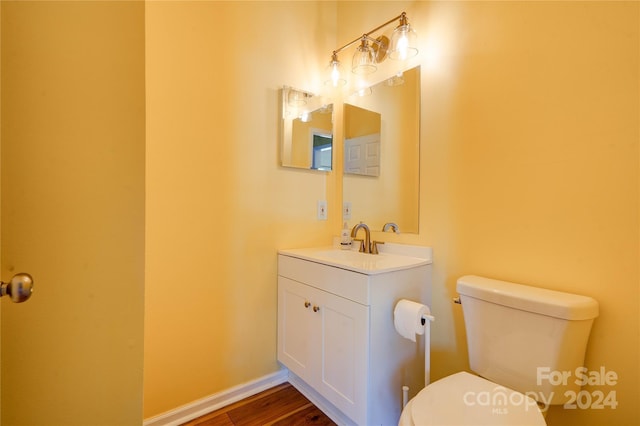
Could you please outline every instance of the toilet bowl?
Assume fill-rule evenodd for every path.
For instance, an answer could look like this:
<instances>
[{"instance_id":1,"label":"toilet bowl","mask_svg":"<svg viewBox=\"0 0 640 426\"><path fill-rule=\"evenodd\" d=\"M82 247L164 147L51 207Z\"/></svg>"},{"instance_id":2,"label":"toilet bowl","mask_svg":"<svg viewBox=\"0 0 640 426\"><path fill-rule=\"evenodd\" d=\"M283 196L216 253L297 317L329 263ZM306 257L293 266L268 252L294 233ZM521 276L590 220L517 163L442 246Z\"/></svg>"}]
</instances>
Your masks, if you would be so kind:
<instances>
[{"instance_id":1,"label":"toilet bowl","mask_svg":"<svg viewBox=\"0 0 640 426\"><path fill-rule=\"evenodd\" d=\"M489 425L546 425L538 403L563 405L571 394L575 395L581 389L577 381L557 382L538 377L540 371L571 372L583 365L587 342L593 321L598 315L598 303L589 297L474 276L466 276L458 279L457 286L464 317L470 367L475 374L461 372L445 377L426 386L404 407L399 422L400 426Z\"/></svg>"},{"instance_id":2,"label":"toilet bowl","mask_svg":"<svg viewBox=\"0 0 640 426\"><path fill-rule=\"evenodd\" d=\"M459 372L434 382L423 389L407 404L402 413L399 426L425 426L429 425L448 426L492 426L507 425L530 426L542 426L546 424L543 416L535 400L521 393L509 389L475 375L465 372Z\"/></svg>"}]
</instances>

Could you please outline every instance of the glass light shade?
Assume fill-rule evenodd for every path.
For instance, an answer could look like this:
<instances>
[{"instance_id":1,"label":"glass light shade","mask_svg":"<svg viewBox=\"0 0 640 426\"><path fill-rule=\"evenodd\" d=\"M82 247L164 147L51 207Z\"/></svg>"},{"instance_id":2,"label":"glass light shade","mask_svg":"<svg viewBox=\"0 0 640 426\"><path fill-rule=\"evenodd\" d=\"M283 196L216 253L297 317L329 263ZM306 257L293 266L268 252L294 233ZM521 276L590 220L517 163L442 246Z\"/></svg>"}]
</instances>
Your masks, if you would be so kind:
<instances>
[{"instance_id":1,"label":"glass light shade","mask_svg":"<svg viewBox=\"0 0 640 426\"><path fill-rule=\"evenodd\" d=\"M312 113L307 111L303 111L300 116L300 120L305 123L312 121Z\"/></svg>"},{"instance_id":2,"label":"glass light shade","mask_svg":"<svg viewBox=\"0 0 640 426\"><path fill-rule=\"evenodd\" d=\"M417 34L409 24L405 23L398 26L393 32L391 39L389 51L389 58L396 60L405 60L417 55L418 51L417 47Z\"/></svg>"},{"instance_id":3,"label":"glass light shade","mask_svg":"<svg viewBox=\"0 0 640 426\"><path fill-rule=\"evenodd\" d=\"M324 84L328 86L339 87L346 85L347 82L343 75L341 63L338 60L336 55L334 55L327 68L327 78L324 83Z\"/></svg>"},{"instance_id":4,"label":"glass light shade","mask_svg":"<svg viewBox=\"0 0 640 426\"><path fill-rule=\"evenodd\" d=\"M386 80L385 83L388 86L398 86L404 84L405 80L404 79L403 72L400 72Z\"/></svg>"},{"instance_id":5,"label":"glass light shade","mask_svg":"<svg viewBox=\"0 0 640 426\"><path fill-rule=\"evenodd\" d=\"M293 89L290 89L288 95L288 104L295 107L302 106L306 104L308 95L304 92Z\"/></svg>"},{"instance_id":6,"label":"glass light shade","mask_svg":"<svg viewBox=\"0 0 640 426\"><path fill-rule=\"evenodd\" d=\"M358 89L355 93L360 97L368 96L372 94L372 88L370 87L363 87L365 88Z\"/></svg>"},{"instance_id":7,"label":"glass light shade","mask_svg":"<svg viewBox=\"0 0 640 426\"><path fill-rule=\"evenodd\" d=\"M376 57L376 53L372 47L368 45L367 41L363 40L361 45L359 46L354 54L352 62L352 69L353 73L360 75L365 75L370 74L376 71L377 67L375 57Z\"/></svg>"}]
</instances>

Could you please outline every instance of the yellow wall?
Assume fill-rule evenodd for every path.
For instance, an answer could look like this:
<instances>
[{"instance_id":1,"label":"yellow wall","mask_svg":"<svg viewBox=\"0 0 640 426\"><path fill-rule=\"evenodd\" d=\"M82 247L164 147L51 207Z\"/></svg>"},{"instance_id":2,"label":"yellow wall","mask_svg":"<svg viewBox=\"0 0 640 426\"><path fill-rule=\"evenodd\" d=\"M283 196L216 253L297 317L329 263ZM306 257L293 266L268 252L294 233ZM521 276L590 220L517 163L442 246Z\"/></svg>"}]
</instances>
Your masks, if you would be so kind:
<instances>
[{"instance_id":1,"label":"yellow wall","mask_svg":"<svg viewBox=\"0 0 640 426\"><path fill-rule=\"evenodd\" d=\"M333 50L335 31L335 4L320 2L147 2L146 10L147 162L145 365L145 418L276 371L276 248L330 244L332 233L339 234L339 221L316 221L316 202L322 198L334 203L335 172L314 172L278 167L279 89L285 84L316 92L319 75L330 57L317 54Z\"/></svg>"},{"instance_id":2,"label":"yellow wall","mask_svg":"<svg viewBox=\"0 0 640 426\"><path fill-rule=\"evenodd\" d=\"M364 136L377 133L380 133L381 122L379 113L371 111L352 105L344 105L345 124L344 137L347 139Z\"/></svg>"},{"instance_id":3,"label":"yellow wall","mask_svg":"<svg viewBox=\"0 0 640 426\"><path fill-rule=\"evenodd\" d=\"M144 3L135 2L2 2L2 48L1 121L2 135L2 278L9 279L15 272L29 271L35 278L34 296L22 305L2 299L2 424L7 425L133 425L142 423L142 404L144 229Z\"/></svg>"},{"instance_id":4,"label":"yellow wall","mask_svg":"<svg viewBox=\"0 0 640 426\"><path fill-rule=\"evenodd\" d=\"M434 2L370 3L364 15L356 3L340 3L338 10L339 37L344 28L369 28L405 8L419 32L423 67L420 235L403 235L395 240L428 244L434 247L433 311L438 320L434 324L432 374L435 379L468 367L460 306L451 304L457 278L464 274L476 274L593 296L600 304L600 314L592 332L585 365L594 370L602 366L619 374L618 385L598 389L607 392L615 389L619 405L615 410L551 410L547 419L550 425L639 424L639 405L639 215L639 3L635 2Z\"/></svg>"},{"instance_id":5,"label":"yellow wall","mask_svg":"<svg viewBox=\"0 0 640 426\"><path fill-rule=\"evenodd\" d=\"M2 340L0 335L0 411L2 406L2 367L1 369L2 361ZM2 43L1 25L2 19L2 8L0 4L0 82L2 81L2 47L1 49ZM1 162L2 130L1 118L0 120L0 212L1 210L2 201L1 190L1 169L2 171ZM2 115L2 103L1 101L2 97L1 95L2 91L0 83L0 118ZM0 302L0 333L1 335L2 319L2 307ZM0 241L0 261L2 258L2 246ZM1 218L0 220L0 237L2 234ZM2 417L0 414L0 426L2 425ZM2 279L0 276L0 280Z\"/></svg>"}]
</instances>

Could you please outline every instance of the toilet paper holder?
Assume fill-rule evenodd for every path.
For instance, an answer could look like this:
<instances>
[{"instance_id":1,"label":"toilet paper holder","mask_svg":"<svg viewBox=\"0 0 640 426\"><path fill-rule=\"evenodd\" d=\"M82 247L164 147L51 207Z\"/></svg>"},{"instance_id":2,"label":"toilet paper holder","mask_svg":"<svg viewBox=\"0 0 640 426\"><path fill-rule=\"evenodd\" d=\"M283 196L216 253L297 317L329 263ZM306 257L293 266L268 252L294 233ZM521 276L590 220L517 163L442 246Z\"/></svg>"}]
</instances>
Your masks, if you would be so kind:
<instances>
[{"instance_id":1,"label":"toilet paper holder","mask_svg":"<svg viewBox=\"0 0 640 426\"><path fill-rule=\"evenodd\" d=\"M421 325L425 325L426 324L426 320L428 320L432 322L435 321L435 317L431 315L423 315L421 318Z\"/></svg>"}]
</instances>

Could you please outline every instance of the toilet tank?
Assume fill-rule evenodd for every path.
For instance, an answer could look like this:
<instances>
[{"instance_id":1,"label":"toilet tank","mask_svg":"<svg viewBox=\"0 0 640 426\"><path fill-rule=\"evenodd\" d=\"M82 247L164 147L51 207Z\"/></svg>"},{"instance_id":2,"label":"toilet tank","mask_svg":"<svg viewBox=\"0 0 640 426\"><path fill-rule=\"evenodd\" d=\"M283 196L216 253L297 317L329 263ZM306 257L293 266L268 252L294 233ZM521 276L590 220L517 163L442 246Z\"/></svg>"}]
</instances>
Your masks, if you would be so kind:
<instances>
[{"instance_id":1,"label":"toilet tank","mask_svg":"<svg viewBox=\"0 0 640 426\"><path fill-rule=\"evenodd\" d=\"M583 367L584 357L593 320L598 316L598 303L589 297L544 289L476 276L464 276L457 281L457 290L461 301L466 329L470 367L477 374L503 386L524 393L545 404L564 404L572 393L580 390L579 378L585 374L577 368Z\"/></svg>"}]
</instances>

